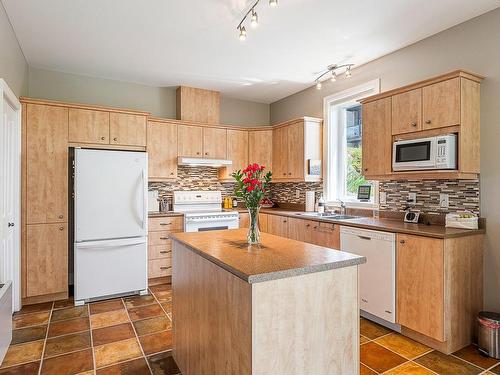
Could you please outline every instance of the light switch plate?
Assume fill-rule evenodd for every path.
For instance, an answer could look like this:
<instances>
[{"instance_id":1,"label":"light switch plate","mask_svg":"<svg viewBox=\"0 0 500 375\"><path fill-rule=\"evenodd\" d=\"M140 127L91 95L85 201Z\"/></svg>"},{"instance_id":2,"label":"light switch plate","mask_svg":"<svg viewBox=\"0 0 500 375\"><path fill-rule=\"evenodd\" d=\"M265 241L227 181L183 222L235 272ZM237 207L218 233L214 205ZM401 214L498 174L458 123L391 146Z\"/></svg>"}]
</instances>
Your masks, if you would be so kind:
<instances>
[{"instance_id":1,"label":"light switch plate","mask_svg":"<svg viewBox=\"0 0 500 375\"><path fill-rule=\"evenodd\" d=\"M439 202L440 200L440 207L443 208L448 208L449 206L449 195L445 193L440 193Z\"/></svg>"},{"instance_id":2,"label":"light switch plate","mask_svg":"<svg viewBox=\"0 0 500 375\"><path fill-rule=\"evenodd\" d=\"M409 193L408 196L408 203L415 204L416 204L417 199L416 194L417 193Z\"/></svg>"}]
</instances>

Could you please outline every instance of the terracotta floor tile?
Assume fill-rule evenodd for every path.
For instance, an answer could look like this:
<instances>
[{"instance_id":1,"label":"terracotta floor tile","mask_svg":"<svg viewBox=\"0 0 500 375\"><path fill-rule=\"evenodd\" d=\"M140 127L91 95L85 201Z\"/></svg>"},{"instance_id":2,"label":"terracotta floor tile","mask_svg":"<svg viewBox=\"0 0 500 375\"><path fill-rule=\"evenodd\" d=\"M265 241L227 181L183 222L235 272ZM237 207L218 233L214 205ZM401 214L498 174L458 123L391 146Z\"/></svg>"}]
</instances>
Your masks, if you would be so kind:
<instances>
[{"instance_id":1,"label":"terracotta floor tile","mask_svg":"<svg viewBox=\"0 0 500 375\"><path fill-rule=\"evenodd\" d=\"M374 340L379 344L391 350L408 359L412 359L417 357L427 352L431 351L431 348L403 336L397 333L393 333Z\"/></svg>"},{"instance_id":2,"label":"terracotta floor tile","mask_svg":"<svg viewBox=\"0 0 500 375\"><path fill-rule=\"evenodd\" d=\"M129 318L125 309L118 310L92 315L90 316L91 321L92 329L96 329L128 322Z\"/></svg>"},{"instance_id":3,"label":"terracotta floor tile","mask_svg":"<svg viewBox=\"0 0 500 375\"><path fill-rule=\"evenodd\" d=\"M360 375L375 375L378 374L367 367L362 364L360 364Z\"/></svg>"},{"instance_id":4,"label":"terracotta floor tile","mask_svg":"<svg viewBox=\"0 0 500 375\"><path fill-rule=\"evenodd\" d=\"M491 373L496 375L500 375L500 365L495 366L493 369L490 370Z\"/></svg>"},{"instance_id":5,"label":"terracotta floor tile","mask_svg":"<svg viewBox=\"0 0 500 375\"><path fill-rule=\"evenodd\" d=\"M74 306L74 299L72 298L68 298L70 299L55 301L54 304L54 309L59 309L63 308L72 307Z\"/></svg>"},{"instance_id":6,"label":"terracotta floor tile","mask_svg":"<svg viewBox=\"0 0 500 375\"><path fill-rule=\"evenodd\" d=\"M88 307L86 306L76 306L78 307L72 306L74 307L65 308L53 311L52 313L51 322L77 318L86 317L88 316Z\"/></svg>"},{"instance_id":7,"label":"terracotta floor tile","mask_svg":"<svg viewBox=\"0 0 500 375\"><path fill-rule=\"evenodd\" d=\"M62 321L56 322L50 324L49 329L48 337L53 337L67 334L80 332L90 330L89 320L86 316L85 318L80 318Z\"/></svg>"},{"instance_id":8,"label":"terracotta floor tile","mask_svg":"<svg viewBox=\"0 0 500 375\"><path fill-rule=\"evenodd\" d=\"M374 322L362 318L360 321L360 333L364 336L372 340L392 332L392 331Z\"/></svg>"},{"instance_id":9,"label":"terracotta floor tile","mask_svg":"<svg viewBox=\"0 0 500 375\"><path fill-rule=\"evenodd\" d=\"M47 303L42 303L30 305L23 306L21 310L13 314L16 315L14 316L29 314L33 313L50 311L52 307L53 303L54 302L45 302Z\"/></svg>"},{"instance_id":10,"label":"terracotta floor tile","mask_svg":"<svg viewBox=\"0 0 500 375\"><path fill-rule=\"evenodd\" d=\"M166 291L159 291L154 293L155 296L157 300L161 303L168 302L172 301L172 291L170 290Z\"/></svg>"},{"instance_id":11,"label":"terracotta floor tile","mask_svg":"<svg viewBox=\"0 0 500 375\"><path fill-rule=\"evenodd\" d=\"M360 346L360 356L361 362L370 368L378 372L384 372L397 366L407 361L406 359L373 342L370 342Z\"/></svg>"},{"instance_id":12,"label":"terracotta floor tile","mask_svg":"<svg viewBox=\"0 0 500 375\"><path fill-rule=\"evenodd\" d=\"M14 329L37 325L45 325L48 323L50 315L50 311L45 311L47 312L42 312L26 314L18 315L13 316L13 327Z\"/></svg>"},{"instance_id":13,"label":"terracotta floor tile","mask_svg":"<svg viewBox=\"0 0 500 375\"><path fill-rule=\"evenodd\" d=\"M0 375L37 375L39 370L40 363L38 360L37 362L33 362L17 366L15 366L3 369L0 369Z\"/></svg>"},{"instance_id":14,"label":"terracotta floor tile","mask_svg":"<svg viewBox=\"0 0 500 375\"><path fill-rule=\"evenodd\" d=\"M125 340L111 343L100 346L94 348L94 351L96 363L96 367L103 367L120 362L143 356L136 338L131 339Z\"/></svg>"},{"instance_id":15,"label":"terracotta floor tile","mask_svg":"<svg viewBox=\"0 0 500 375\"><path fill-rule=\"evenodd\" d=\"M116 325L102 328L98 329L92 330L93 345L98 346L106 344L117 341L128 339L135 337L135 334L131 323L124 323Z\"/></svg>"},{"instance_id":16,"label":"terracotta floor tile","mask_svg":"<svg viewBox=\"0 0 500 375\"><path fill-rule=\"evenodd\" d=\"M161 353L148 357L148 359L153 375L176 375L180 374L180 371L172 356L172 351Z\"/></svg>"},{"instance_id":17,"label":"terracotta floor tile","mask_svg":"<svg viewBox=\"0 0 500 375\"><path fill-rule=\"evenodd\" d=\"M149 368L144 358L140 358L128 362L124 362L97 370L96 374L99 375L149 375L150 373Z\"/></svg>"},{"instance_id":18,"label":"terracotta floor tile","mask_svg":"<svg viewBox=\"0 0 500 375\"><path fill-rule=\"evenodd\" d=\"M157 285L149 287L150 291L154 293L158 292L159 291L167 291L171 290L171 284L161 284Z\"/></svg>"},{"instance_id":19,"label":"terracotta floor tile","mask_svg":"<svg viewBox=\"0 0 500 375\"><path fill-rule=\"evenodd\" d=\"M394 369L384 373L384 375L433 375L434 373L417 364L413 362L408 362Z\"/></svg>"},{"instance_id":20,"label":"terracotta floor tile","mask_svg":"<svg viewBox=\"0 0 500 375\"><path fill-rule=\"evenodd\" d=\"M136 321L133 323L138 336L140 336L157 332L166 330L170 330L172 327L172 323L170 319L166 316L161 316L159 317L153 318Z\"/></svg>"},{"instance_id":21,"label":"terracotta floor tile","mask_svg":"<svg viewBox=\"0 0 500 375\"><path fill-rule=\"evenodd\" d=\"M130 317L132 321L149 318L159 316L165 316L165 314L159 304L155 303L156 304L141 307L133 308L129 310L128 310Z\"/></svg>"},{"instance_id":22,"label":"terracotta floor tile","mask_svg":"<svg viewBox=\"0 0 500 375\"><path fill-rule=\"evenodd\" d=\"M26 328L18 329L12 331L12 338L11 345L19 344L31 341L35 341L45 339L47 330L46 324L41 326L35 326Z\"/></svg>"},{"instance_id":23,"label":"terracotta floor tile","mask_svg":"<svg viewBox=\"0 0 500 375\"><path fill-rule=\"evenodd\" d=\"M474 366L463 361L453 356L446 355L436 351L434 351L421 357L414 360L414 361L423 366L427 367L429 369L442 375L473 375L481 373L483 370L478 367Z\"/></svg>"},{"instance_id":24,"label":"terracotta floor tile","mask_svg":"<svg viewBox=\"0 0 500 375\"><path fill-rule=\"evenodd\" d=\"M90 333L89 331L73 334L52 338L47 340L44 355L45 358L85 349L89 348L91 346Z\"/></svg>"},{"instance_id":25,"label":"terracotta floor tile","mask_svg":"<svg viewBox=\"0 0 500 375\"><path fill-rule=\"evenodd\" d=\"M363 344L370 341L369 339L361 335L360 336L360 344Z\"/></svg>"},{"instance_id":26,"label":"terracotta floor tile","mask_svg":"<svg viewBox=\"0 0 500 375\"><path fill-rule=\"evenodd\" d=\"M32 362L40 360L42 354L44 341L40 340L41 341L37 341L11 346L9 347L1 367L7 367L24 363Z\"/></svg>"},{"instance_id":27,"label":"terracotta floor tile","mask_svg":"<svg viewBox=\"0 0 500 375\"><path fill-rule=\"evenodd\" d=\"M156 302L155 298L151 295L146 295L144 296L137 296L125 298L124 299L125 304L127 309L131 309L131 308L149 305L153 304Z\"/></svg>"},{"instance_id":28,"label":"terracotta floor tile","mask_svg":"<svg viewBox=\"0 0 500 375\"><path fill-rule=\"evenodd\" d=\"M480 353L475 345L471 345L458 351L452 354L454 355L484 369L488 369L496 364L500 363L500 360L485 356Z\"/></svg>"},{"instance_id":29,"label":"terracotta floor tile","mask_svg":"<svg viewBox=\"0 0 500 375\"><path fill-rule=\"evenodd\" d=\"M172 349L172 331L163 331L161 332L152 334L138 337L140 342L143 350L146 355L148 355Z\"/></svg>"},{"instance_id":30,"label":"terracotta floor tile","mask_svg":"<svg viewBox=\"0 0 500 375\"><path fill-rule=\"evenodd\" d=\"M89 349L84 350L46 359L42 362L41 375L70 375L79 374L93 369L93 363L92 350Z\"/></svg>"},{"instance_id":31,"label":"terracotta floor tile","mask_svg":"<svg viewBox=\"0 0 500 375\"><path fill-rule=\"evenodd\" d=\"M96 314L118 310L124 309L124 307L123 303L121 299L114 299L114 300L92 303L90 305L90 311L91 315Z\"/></svg>"}]
</instances>

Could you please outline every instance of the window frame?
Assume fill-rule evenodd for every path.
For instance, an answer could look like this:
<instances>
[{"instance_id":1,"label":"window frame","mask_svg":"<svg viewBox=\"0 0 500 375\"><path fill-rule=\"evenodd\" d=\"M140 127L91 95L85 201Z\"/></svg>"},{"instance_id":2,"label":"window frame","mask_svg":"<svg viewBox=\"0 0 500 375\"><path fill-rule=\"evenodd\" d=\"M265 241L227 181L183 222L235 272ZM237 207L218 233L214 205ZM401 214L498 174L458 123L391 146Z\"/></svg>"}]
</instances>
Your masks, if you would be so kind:
<instances>
[{"instance_id":1,"label":"window frame","mask_svg":"<svg viewBox=\"0 0 500 375\"><path fill-rule=\"evenodd\" d=\"M341 197L339 195L339 191L345 182L345 175L339 178L339 172L334 172L334 168L338 171L344 171L345 167L339 168L340 164L345 160L345 156L339 157L339 139L344 136L344 129L339 127L332 117L332 107L347 104L348 102L357 101L366 97L380 93L380 79L378 78L336 93L323 98L324 122L323 153L323 174L324 176L323 193L326 200L326 204L330 206L339 206ZM373 199L369 202L361 202L356 199L348 199L344 200L347 207L360 208L379 208L379 195L378 182L373 180ZM333 173L337 176L332 177Z\"/></svg>"}]
</instances>

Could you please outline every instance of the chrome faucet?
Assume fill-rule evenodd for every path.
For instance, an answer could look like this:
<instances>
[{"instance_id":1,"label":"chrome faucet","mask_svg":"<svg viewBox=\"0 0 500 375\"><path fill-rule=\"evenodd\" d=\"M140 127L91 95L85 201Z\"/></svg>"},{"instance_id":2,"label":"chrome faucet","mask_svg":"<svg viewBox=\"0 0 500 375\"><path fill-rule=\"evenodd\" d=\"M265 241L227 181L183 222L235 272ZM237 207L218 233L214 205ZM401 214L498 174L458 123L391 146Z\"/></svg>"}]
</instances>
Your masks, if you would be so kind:
<instances>
[{"instance_id":1,"label":"chrome faucet","mask_svg":"<svg viewBox=\"0 0 500 375\"><path fill-rule=\"evenodd\" d=\"M340 201L340 213L341 215L345 215L346 213L346 207L345 202L341 201L343 200L338 200Z\"/></svg>"}]
</instances>

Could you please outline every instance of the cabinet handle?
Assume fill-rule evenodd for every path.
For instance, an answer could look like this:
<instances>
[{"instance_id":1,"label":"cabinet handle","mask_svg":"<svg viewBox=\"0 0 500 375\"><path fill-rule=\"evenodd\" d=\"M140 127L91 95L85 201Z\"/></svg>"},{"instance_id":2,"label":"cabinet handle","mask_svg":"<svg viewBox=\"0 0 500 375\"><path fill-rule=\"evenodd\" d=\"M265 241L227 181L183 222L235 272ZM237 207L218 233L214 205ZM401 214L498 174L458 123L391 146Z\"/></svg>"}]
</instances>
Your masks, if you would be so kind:
<instances>
[{"instance_id":1,"label":"cabinet handle","mask_svg":"<svg viewBox=\"0 0 500 375\"><path fill-rule=\"evenodd\" d=\"M172 267L166 267L162 266L164 267L160 267L160 270L167 270L171 268Z\"/></svg>"},{"instance_id":2,"label":"cabinet handle","mask_svg":"<svg viewBox=\"0 0 500 375\"><path fill-rule=\"evenodd\" d=\"M310 227L310 224L306 224L306 227Z\"/></svg>"},{"instance_id":3,"label":"cabinet handle","mask_svg":"<svg viewBox=\"0 0 500 375\"><path fill-rule=\"evenodd\" d=\"M170 175L174 175L174 172L170 172Z\"/></svg>"},{"instance_id":4,"label":"cabinet handle","mask_svg":"<svg viewBox=\"0 0 500 375\"><path fill-rule=\"evenodd\" d=\"M101 137L101 140L105 140L105 137Z\"/></svg>"},{"instance_id":5,"label":"cabinet handle","mask_svg":"<svg viewBox=\"0 0 500 375\"><path fill-rule=\"evenodd\" d=\"M167 237L160 237L160 240L168 240L169 239L168 235Z\"/></svg>"},{"instance_id":6,"label":"cabinet handle","mask_svg":"<svg viewBox=\"0 0 500 375\"><path fill-rule=\"evenodd\" d=\"M412 122L411 125L411 126L416 127L417 125L417 123L416 122Z\"/></svg>"},{"instance_id":7,"label":"cabinet handle","mask_svg":"<svg viewBox=\"0 0 500 375\"><path fill-rule=\"evenodd\" d=\"M207 152L205 152L205 155L208 156L210 154Z\"/></svg>"},{"instance_id":8,"label":"cabinet handle","mask_svg":"<svg viewBox=\"0 0 500 375\"><path fill-rule=\"evenodd\" d=\"M405 244L405 240L400 240L400 244Z\"/></svg>"},{"instance_id":9,"label":"cabinet handle","mask_svg":"<svg viewBox=\"0 0 500 375\"><path fill-rule=\"evenodd\" d=\"M368 168L364 168L364 171L368 171Z\"/></svg>"},{"instance_id":10,"label":"cabinet handle","mask_svg":"<svg viewBox=\"0 0 500 375\"><path fill-rule=\"evenodd\" d=\"M160 251L160 254L165 254L169 253L169 251Z\"/></svg>"},{"instance_id":11,"label":"cabinet handle","mask_svg":"<svg viewBox=\"0 0 500 375\"><path fill-rule=\"evenodd\" d=\"M117 141L117 138L115 137L112 139L115 141Z\"/></svg>"},{"instance_id":12,"label":"cabinet handle","mask_svg":"<svg viewBox=\"0 0 500 375\"><path fill-rule=\"evenodd\" d=\"M429 119L425 121L426 124L430 124L431 122L431 120Z\"/></svg>"},{"instance_id":13,"label":"cabinet handle","mask_svg":"<svg viewBox=\"0 0 500 375\"><path fill-rule=\"evenodd\" d=\"M59 230L62 231L64 230L64 227L60 226L62 227L59 227Z\"/></svg>"},{"instance_id":14,"label":"cabinet handle","mask_svg":"<svg viewBox=\"0 0 500 375\"><path fill-rule=\"evenodd\" d=\"M200 152L196 152L196 155L200 155Z\"/></svg>"},{"instance_id":15,"label":"cabinet handle","mask_svg":"<svg viewBox=\"0 0 500 375\"><path fill-rule=\"evenodd\" d=\"M160 223L161 226L171 225L171 223Z\"/></svg>"},{"instance_id":16,"label":"cabinet handle","mask_svg":"<svg viewBox=\"0 0 500 375\"><path fill-rule=\"evenodd\" d=\"M63 219L64 216L63 215L59 215L59 219Z\"/></svg>"},{"instance_id":17,"label":"cabinet handle","mask_svg":"<svg viewBox=\"0 0 500 375\"><path fill-rule=\"evenodd\" d=\"M288 175L291 175L291 172L289 172Z\"/></svg>"},{"instance_id":18,"label":"cabinet handle","mask_svg":"<svg viewBox=\"0 0 500 375\"><path fill-rule=\"evenodd\" d=\"M387 313L392 314L392 311L386 310L384 311Z\"/></svg>"},{"instance_id":19,"label":"cabinet handle","mask_svg":"<svg viewBox=\"0 0 500 375\"><path fill-rule=\"evenodd\" d=\"M364 302L366 303L369 302L365 299L360 299Z\"/></svg>"}]
</instances>

